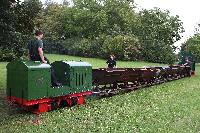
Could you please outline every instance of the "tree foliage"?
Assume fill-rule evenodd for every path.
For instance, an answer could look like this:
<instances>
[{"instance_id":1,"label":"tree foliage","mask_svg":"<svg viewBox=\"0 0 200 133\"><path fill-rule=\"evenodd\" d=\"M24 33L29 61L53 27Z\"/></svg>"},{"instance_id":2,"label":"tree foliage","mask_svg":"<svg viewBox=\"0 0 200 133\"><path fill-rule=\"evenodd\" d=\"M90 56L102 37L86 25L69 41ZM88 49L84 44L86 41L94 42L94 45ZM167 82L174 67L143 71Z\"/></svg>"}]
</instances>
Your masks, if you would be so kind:
<instances>
[{"instance_id":1,"label":"tree foliage","mask_svg":"<svg viewBox=\"0 0 200 133\"><path fill-rule=\"evenodd\" d=\"M193 53L196 59L196 61L198 61L199 63L200 59L200 34L197 34L189 38L186 42L182 44L181 48L181 52L182 54L187 53Z\"/></svg>"},{"instance_id":2,"label":"tree foliage","mask_svg":"<svg viewBox=\"0 0 200 133\"><path fill-rule=\"evenodd\" d=\"M0 5L0 60L9 60L16 59L22 57L25 51L24 48L27 47L26 44L29 35L31 35L34 29L34 19L37 15L41 7L41 3L37 0L26 0L23 2L18 1L20 0L13 1L15 0L1 0Z\"/></svg>"},{"instance_id":3,"label":"tree foliage","mask_svg":"<svg viewBox=\"0 0 200 133\"><path fill-rule=\"evenodd\" d=\"M5 36L10 36L7 42L3 40L4 37L1 38L0 52L5 51L5 49L11 46L13 51L10 53L21 53L16 51L16 49L23 48L24 40L25 35L29 36L35 28L43 30L45 34L44 43L47 52L54 53L62 53L79 56L92 57L107 58L110 54L114 54L119 60L142 60L163 63L173 63L175 60L175 54L173 53L175 48L173 44L181 38L180 35L183 31L182 23L177 16L171 16L169 11L162 11L157 8L150 10L144 9L138 12L135 12L135 7L134 0L73 0L73 5L69 5L69 3L64 0L62 4L58 4L50 0L46 0L45 4L42 6L39 0L26 0L23 2L17 2L14 4L5 0L2 1L7 3L8 8L2 9L3 13L10 17L1 17L0 27L2 25L4 29Z\"/></svg>"},{"instance_id":4,"label":"tree foliage","mask_svg":"<svg viewBox=\"0 0 200 133\"><path fill-rule=\"evenodd\" d=\"M152 62L167 63L171 64L175 62L176 58L174 57L176 57L174 53L175 48L173 44L177 41L181 39L180 33L184 32L183 31L182 23L179 19L178 16L170 16L169 11L162 11L158 8L154 8L156 9L149 10L143 9L145 10L140 11L139 16L140 14L140 28L138 29L136 34L138 34L142 48L142 52L144 59L144 60Z\"/></svg>"},{"instance_id":5,"label":"tree foliage","mask_svg":"<svg viewBox=\"0 0 200 133\"><path fill-rule=\"evenodd\" d=\"M63 33L66 38L77 37L90 38L94 38L99 36L100 35L104 34L109 35L114 35L112 36L119 35L128 34L130 33L131 25L133 25L137 18L136 19L136 14L131 6L132 2L124 0L76 0L73 7L67 8L65 10L62 15L62 17L65 29L66 29Z\"/></svg>"},{"instance_id":6,"label":"tree foliage","mask_svg":"<svg viewBox=\"0 0 200 133\"><path fill-rule=\"evenodd\" d=\"M139 55L140 55L140 45L138 40L137 37L131 36L120 36L120 35L112 37L113 36L100 35L102 36L97 37L94 39L90 39L82 38L84 39L76 38L72 38L68 39L65 41L64 46L67 50L67 54L71 55L80 56L91 57L108 58L110 54L114 54L118 59L123 60L137 60Z\"/></svg>"}]
</instances>

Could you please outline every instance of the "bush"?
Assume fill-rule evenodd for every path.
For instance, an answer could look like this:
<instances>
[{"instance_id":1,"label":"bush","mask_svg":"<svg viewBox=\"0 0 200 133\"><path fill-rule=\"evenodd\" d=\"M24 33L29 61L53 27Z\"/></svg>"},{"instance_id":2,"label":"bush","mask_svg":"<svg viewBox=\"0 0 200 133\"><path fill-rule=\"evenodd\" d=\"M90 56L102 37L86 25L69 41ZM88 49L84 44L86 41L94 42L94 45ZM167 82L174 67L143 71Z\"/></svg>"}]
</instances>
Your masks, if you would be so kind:
<instances>
[{"instance_id":1,"label":"bush","mask_svg":"<svg viewBox=\"0 0 200 133\"><path fill-rule=\"evenodd\" d=\"M109 57L110 54L116 55L117 59L124 60L130 60L134 61L139 59L140 55L140 46L136 37L132 36L123 36L119 35L114 37L108 36L104 37L104 43L102 44L101 51L102 57L105 58Z\"/></svg>"},{"instance_id":2,"label":"bush","mask_svg":"<svg viewBox=\"0 0 200 133\"><path fill-rule=\"evenodd\" d=\"M63 45L67 52L65 54L77 56L91 57L108 58L110 54L114 54L117 58L117 59L124 60L138 60L140 55L140 46L136 37L132 36L116 36L114 37L110 36L102 35L100 36L95 38L94 40L90 39L82 38L83 39L78 38L74 38L68 39L63 43Z\"/></svg>"},{"instance_id":3,"label":"bush","mask_svg":"<svg viewBox=\"0 0 200 133\"><path fill-rule=\"evenodd\" d=\"M44 49L45 51L43 52L50 54L66 54L66 52L63 46L61 45L62 41L63 40L58 41L60 40L54 40L50 38L45 38L43 39Z\"/></svg>"},{"instance_id":4,"label":"bush","mask_svg":"<svg viewBox=\"0 0 200 133\"><path fill-rule=\"evenodd\" d=\"M24 35L18 32L11 32L10 35L14 37L10 37L9 41L9 45L8 43L4 43L6 44L0 46L0 60L2 61L6 60L7 61L23 59L25 58L27 50L27 40L29 40L29 36Z\"/></svg>"},{"instance_id":5,"label":"bush","mask_svg":"<svg viewBox=\"0 0 200 133\"><path fill-rule=\"evenodd\" d=\"M155 45L157 44L153 44L147 45L149 44L144 45L143 43L144 48L143 46L142 53L145 61L159 63L171 64L176 63L174 62L178 59L177 58L174 52L173 53L173 48L171 46L163 44Z\"/></svg>"}]
</instances>

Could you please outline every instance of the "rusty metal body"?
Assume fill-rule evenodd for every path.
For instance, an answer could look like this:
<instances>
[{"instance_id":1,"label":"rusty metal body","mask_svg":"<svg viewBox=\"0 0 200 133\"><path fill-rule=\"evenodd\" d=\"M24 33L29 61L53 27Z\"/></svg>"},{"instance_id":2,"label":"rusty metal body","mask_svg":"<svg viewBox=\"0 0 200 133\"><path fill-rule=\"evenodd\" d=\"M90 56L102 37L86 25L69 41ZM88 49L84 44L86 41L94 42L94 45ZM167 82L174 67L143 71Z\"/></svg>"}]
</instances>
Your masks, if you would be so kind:
<instances>
[{"instance_id":1,"label":"rusty metal body","mask_svg":"<svg viewBox=\"0 0 200 133\"><path fill-rule=\"evenodd\" d=\"M163 83L169 81L176 80L185 77L189 77L190 75L190 67L188 66L155 66L157 67L139 68L105 68L93 69L92 73L93 87L93 91L97 92L101 95L107 95L119 93L119 91L128 90L132 90L147 86L151 86L157 84Z\"/></svg>"}]
</instances>

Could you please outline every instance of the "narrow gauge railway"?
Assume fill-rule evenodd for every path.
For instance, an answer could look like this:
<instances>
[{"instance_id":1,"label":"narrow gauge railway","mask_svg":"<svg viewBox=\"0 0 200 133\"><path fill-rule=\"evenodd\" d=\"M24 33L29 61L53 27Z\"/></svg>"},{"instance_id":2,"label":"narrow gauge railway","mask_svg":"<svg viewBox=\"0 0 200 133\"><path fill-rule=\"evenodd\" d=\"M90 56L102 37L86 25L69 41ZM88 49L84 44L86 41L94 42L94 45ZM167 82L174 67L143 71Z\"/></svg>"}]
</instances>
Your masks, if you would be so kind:
<instances>
[{"instance_id":1,"label":"narrow gauge railway","mask_svg":"<svg viewBox=\"0 0 200 133\"><path fill-rule=\"evenodd\" d=\"M51 66L49 64L44 64L40 62L28 61L16 61L10 62L7 66L7 97L9 108L10 110L16 107L20 107L20 109L27 110L37 114L54 110L64 107L77 105L80 104L85 104L85 96L99 96L103 97L115 95L123 91L127 91L127 92L143 87L148 87L154 85L163 83L195 75L195 63L194 58L192 54L185 54L187 55L182 55L179 61L179 65L163 66L155 66L143 68L106 68L92 69L92 65L86 62L61 61L57 61L51 64ZM55 70L55 72L58 82L63 84L62 86L56 87L51 87L51 67Z\"/></svg>"}]
</instances>

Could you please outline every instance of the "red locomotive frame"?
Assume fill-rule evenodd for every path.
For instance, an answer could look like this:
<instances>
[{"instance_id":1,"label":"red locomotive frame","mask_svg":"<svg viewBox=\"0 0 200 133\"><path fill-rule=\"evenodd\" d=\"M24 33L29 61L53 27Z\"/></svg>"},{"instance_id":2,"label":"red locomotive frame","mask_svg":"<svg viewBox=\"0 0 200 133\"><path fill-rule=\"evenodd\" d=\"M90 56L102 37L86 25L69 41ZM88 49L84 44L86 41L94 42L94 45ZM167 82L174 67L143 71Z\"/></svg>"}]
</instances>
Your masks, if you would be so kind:
<instances>
[{"instance_id":1,"label":"red locomotive frame","mask_svg":"<svg viewBox=\"0 0 200 133\"><path fill-rule=\"evenodd\" d=\"M34 100L23 100L22 98L18 98L14 96L7 96L7 100L20 105L21 109L30 111L36 114L39 114L43 112L47 112L52 110L56 110L58 107L67 106L72 106L81 104L85 104L85 100L84 96L92 94L92 92L82 92L80 93L72 94L64 96L56 97L43 98ZM13 103L12 106L14 105Z\"/></svg>"}]
</instances>

